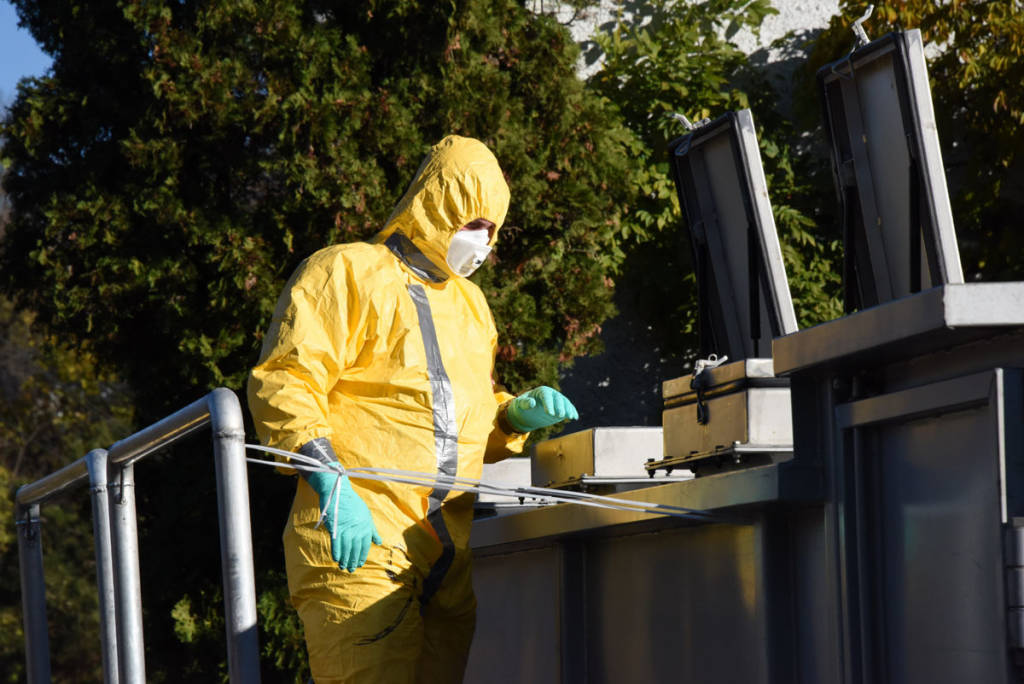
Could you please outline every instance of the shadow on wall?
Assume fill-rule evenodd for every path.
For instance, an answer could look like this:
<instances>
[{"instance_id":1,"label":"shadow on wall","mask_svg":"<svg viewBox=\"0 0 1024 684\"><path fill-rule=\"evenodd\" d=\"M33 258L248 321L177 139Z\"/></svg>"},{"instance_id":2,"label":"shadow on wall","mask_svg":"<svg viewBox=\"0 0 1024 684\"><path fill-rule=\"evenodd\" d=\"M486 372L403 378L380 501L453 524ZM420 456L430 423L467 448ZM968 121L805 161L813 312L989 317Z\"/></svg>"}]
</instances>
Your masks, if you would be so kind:
<instances>
[{"instance_id":1,"label":"shadow on wall","mask_svg":"<svg viewBox=\"0 0 1024 684\"><path fill-rule=\"evenodd\" d=\"M569 397L579 411L580 419L572 424L571 431L608 426L660 426L662 419L662 381L690 373L692 352L681 349L688 340L672 327L679 327L678 318L670 313L689 298L678 274L689 272L688 258L682 268L676 265L681 259L657 260L667 254L680 254L678 248L663 251L654 245L648 245L631 254L626 271L617 288L615 302L620 313L602 326L601 338L606 350L599 355L577 359L572 367L564 370L560 379L562 391ZM669 287L674 280L681 286Z\"/></svg>"}]
</instances>

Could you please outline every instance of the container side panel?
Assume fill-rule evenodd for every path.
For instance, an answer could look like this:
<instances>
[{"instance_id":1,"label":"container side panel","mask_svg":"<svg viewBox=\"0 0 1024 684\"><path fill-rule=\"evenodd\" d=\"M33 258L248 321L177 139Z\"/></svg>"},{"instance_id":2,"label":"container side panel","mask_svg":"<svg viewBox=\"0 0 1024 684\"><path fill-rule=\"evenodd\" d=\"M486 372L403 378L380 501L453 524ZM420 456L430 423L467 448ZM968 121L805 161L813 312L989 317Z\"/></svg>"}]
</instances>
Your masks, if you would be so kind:
<instances>
[{"instance_id":1,"label":"container side panel","mask_svg":"<svg viewBox=\"0 0 1024 684\"><path fill-rule=\"evenodd\" d=\"M767 677L767 650L764 603L764 570L760 548L761 526L716 525L600 540L588 545L586 570L588 603L587 673L589 682L765 682Z\"/></svg>"},{"instance_id":2,"label":"container side panel","mask_svg":"<svg viewBox=\"0 0 1024 684\"><path fill-rule=\"evenodd\" d=\"M993 405L978 409L869 428L866 442L879 452L863 456L878 459L880 519L876 542L881 573L881 615L884 626L883 668L888 682L988 682L996 684L1007 680L1007 651L1000 520L998 459Z\"/></svg>"},{"instance_id":3,"label":"container side panel","mask_svg":"<svg viewBox=\"0 0 1024 684\"><path fill-rule=\"evenodd\" d=\"M539 684L557 684L562 681L559 633L560 605L560 556L557 546L541 549L474 559L473 583L478 602L476 630L464 681L468 684L518 684L524 682Z\"/></svg>"}]
</instances>

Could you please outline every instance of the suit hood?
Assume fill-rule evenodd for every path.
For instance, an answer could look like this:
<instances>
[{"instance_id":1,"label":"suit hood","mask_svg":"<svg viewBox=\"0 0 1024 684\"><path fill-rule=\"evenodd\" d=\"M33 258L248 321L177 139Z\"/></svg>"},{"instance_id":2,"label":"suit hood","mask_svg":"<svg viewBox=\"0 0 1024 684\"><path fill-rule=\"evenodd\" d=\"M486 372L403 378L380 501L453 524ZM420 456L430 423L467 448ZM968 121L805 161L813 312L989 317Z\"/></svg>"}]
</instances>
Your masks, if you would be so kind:
<instances>
[{"instance_id":1,"label":"suit hood","mask_svg":"<svg viewBox=\"0 0 1024 684\"><path fill-rule=\"evenodd\" d=\"M444 277L427 279L439 282L455 276L446 262L448 247L454 234L463 226L479 217L496 224L491 240L493 244L506 215L510 200L510 192L497 160L491 151L479 140L451 135L434 145L422 163L414 179L391 215L377 239L384 242L408 265L413 266L399 251L407 239Z\"/></svg>"}]
</instances>

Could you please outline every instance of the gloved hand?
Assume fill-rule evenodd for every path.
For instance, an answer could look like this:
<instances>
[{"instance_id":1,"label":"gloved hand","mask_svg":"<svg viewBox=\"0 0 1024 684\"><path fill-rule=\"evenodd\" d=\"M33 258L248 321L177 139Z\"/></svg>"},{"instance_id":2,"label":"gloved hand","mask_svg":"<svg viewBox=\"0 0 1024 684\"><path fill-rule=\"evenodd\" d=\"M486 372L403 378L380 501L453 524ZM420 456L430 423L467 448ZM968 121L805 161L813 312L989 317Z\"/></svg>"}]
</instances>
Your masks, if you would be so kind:
<instances>
[{"instance_id":1,"label":"gloved hand","mask_svg":"<svg viewBox=\"0 0 1024 684\"><path fill-rule=\"evenodd\" d=\"M368 507L351 487L348 477L334 472L312 472L304 477L318 495L322 513L322 521L330 535L332 557L340 568L353 572L365 563L371 543L381 544L382 540L377 531Z\"/></svg>"},{"instance_id":2,"label":"gloved hand","mask_svg":"<svg viewBox=\"0 0 1024 684\"><path fill-rule=\"evenodd\" d=\"M579 416L574 406L565 396L552 388L545 386L540 386L523 393L509 402L506 408L506 416L509 423L514 429L520 432L528 432L555 424L565 420L576 420Z\"/></svg>"}]
</instances>

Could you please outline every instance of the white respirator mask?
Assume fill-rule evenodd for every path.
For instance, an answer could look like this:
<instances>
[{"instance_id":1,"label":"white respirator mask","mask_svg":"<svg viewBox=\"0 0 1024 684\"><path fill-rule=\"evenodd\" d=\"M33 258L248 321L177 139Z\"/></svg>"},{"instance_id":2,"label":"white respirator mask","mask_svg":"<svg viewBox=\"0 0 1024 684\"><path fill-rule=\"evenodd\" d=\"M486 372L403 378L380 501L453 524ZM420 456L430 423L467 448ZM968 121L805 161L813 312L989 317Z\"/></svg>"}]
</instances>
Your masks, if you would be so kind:
<instances>
[{"instance_id":1,"label":"white respirator mask","mask_svg":"<svg viewBox=\"0 0 1024 684\"><path fill-rule=\"evenodd\" d=\"M467 277L482 265L491 250L489 243L489 230L479 230L459 230L453 237L449 245L446 261L453 272L462 277Z\"/></svg>"}]
</instances>

